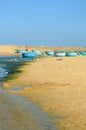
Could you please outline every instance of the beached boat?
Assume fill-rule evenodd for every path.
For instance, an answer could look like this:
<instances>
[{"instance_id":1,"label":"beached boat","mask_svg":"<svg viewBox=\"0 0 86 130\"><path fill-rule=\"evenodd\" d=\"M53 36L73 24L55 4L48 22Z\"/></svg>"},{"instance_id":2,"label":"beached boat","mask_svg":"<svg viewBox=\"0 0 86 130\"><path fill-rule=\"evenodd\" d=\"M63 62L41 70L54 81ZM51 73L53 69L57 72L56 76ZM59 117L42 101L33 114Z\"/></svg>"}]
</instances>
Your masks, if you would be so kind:
<instances>
[{"instance_id":1,"label":"beached boat","mask_svg":"<svg viewBox=\"0 0 86 130\"><path fill-rule=\"evenodd\" d=\"M45 51L45 54L49 55L54 56L54 52L52 51Z\"/></svg>"},{"instance_id":2,"label":"beached boat","mask_svg":"<svg viewBox=\"0 0 86 130\"><path fill-rule=\"evenodd\" d=\"M70 56L74 57L78 55L77 52L66 52L66 56Z\"/></svg>"},{"instance_id":3,"label":"beached boat","mask_svg":"<svg viewBox=\"0 0 86 130\"><path fill-rule=\"evenodd\" d=\"M82 54L80 55L86 56L86 51L82 51L78 53Z\"/></svg>"},{"instance_id":4,"label":"beached boat","mask_svg":"<svg viewBox=\"0 0 86 130\"><path fill-rule=\"evenodd\" d=\"M28 53L30 51L24 50L20 50L20 53Z\"/></svg>"},{"instance_id":5,"label":"beached boat","mask_svg":"<svg viewBox=\"0 0 86 130\"><path fill-rule=\"evenodd\" d=\"M39 50L32 50L32 52L33 52L38 56L39 56L43 53Z\"/></svg>"},{"instance_id":6,"label":"beached boat","mask_svg":"<svg viewBox=\"0 0 86 130\"><path fill-rule=\"evenodd\" d=\"M39 56L44 57L48 56L45 52L41 52L43 53Z\"/></svg>"},{"instance_id":7,"label":"beached boat","mask_svg":"<svg viewBox=\"0 0 86 130\"><path fill-rule=\"evenodd\" d=\"M59 57L64 57L66 54L66 52L54 52L54 56Z\"/></svg>"},{"instance_id":8,"label":"beached boat","mask_svg":"<svg viewBox=\"0 0 86 130\"><path fill-rule=\"evenodd\" d=\"M15 49L14 52L17 53L27 53L28 51L27 50Z\"/></svg>"},{"instance_id":9,"label":"beached boat","mask_svg":"<svg viewBox=\"0 0 86 130\"><path fill-rule=\"evenodd\" d=\"M36 54L33 52L30 52L26 53L22 53L22 57L25 58L32 58L30 59L35 58L36 58Z\"/></svg>"}]
</instances>

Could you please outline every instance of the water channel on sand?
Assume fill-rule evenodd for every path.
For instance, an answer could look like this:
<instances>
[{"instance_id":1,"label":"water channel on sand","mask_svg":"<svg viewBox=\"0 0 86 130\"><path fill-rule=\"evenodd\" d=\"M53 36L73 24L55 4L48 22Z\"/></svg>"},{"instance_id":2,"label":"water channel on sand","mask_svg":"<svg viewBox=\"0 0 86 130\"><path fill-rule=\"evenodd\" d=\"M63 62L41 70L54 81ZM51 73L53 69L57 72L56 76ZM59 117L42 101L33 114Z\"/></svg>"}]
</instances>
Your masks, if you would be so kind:
<instances>
[{"instance_id":1,"label":"water channel on sand","mask_svg":"<svg viewBox=\"0 0 86 130\"><path fill-rule=\"evenodd\" d=\"M0 130L56 130L56 129L53 123L53 120L56 118L58 119L58 117L53 117L48 115L49 114L45 113L39 109L36 105L29 101L24 97L19 95L14 94L10 94L5 90L2 89L2 87L0 87ZM4 65L5 67L5 64Z\"/></svg>"}]
</instances>

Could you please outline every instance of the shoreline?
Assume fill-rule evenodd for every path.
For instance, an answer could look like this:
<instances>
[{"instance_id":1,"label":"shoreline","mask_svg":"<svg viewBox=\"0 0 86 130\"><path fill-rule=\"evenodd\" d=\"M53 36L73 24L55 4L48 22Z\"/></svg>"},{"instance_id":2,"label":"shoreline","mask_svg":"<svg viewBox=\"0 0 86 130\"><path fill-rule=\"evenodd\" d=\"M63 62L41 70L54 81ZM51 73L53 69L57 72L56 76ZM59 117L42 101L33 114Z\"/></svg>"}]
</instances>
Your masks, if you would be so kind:
<instances>
[{"instance_id":1,"label":"shoreline","mask_svg":"<svg viewBox=\"0 0 86 130\"><path fill-rule=\"evenodd\" d=\"M85 118L86 110L86 86L85 88L86 82L86 68L85 70L86 62L86 57L84 56L70 57L63 57L62 60L58 60L59 58L60 57L55 57L49 56L51 57L46 57L42 58L37 61L32 62L28 62L26 65L22 66L21 66L19 70L22 70L22 73L18 74L18 78L17 79L13 79L3 84L3 86L8 92L19 95L26 96L28 100L30 100L39 106L39 108L51 115L54 116L58 116L63 118L54 120L54 122L57 127L58 128L62 130L85 130L86 128L86 116ZM17 87L26 86L20 90L8 90L8 88L12 88L15 87L16 86Z\"/></svg>"}]
</instances>

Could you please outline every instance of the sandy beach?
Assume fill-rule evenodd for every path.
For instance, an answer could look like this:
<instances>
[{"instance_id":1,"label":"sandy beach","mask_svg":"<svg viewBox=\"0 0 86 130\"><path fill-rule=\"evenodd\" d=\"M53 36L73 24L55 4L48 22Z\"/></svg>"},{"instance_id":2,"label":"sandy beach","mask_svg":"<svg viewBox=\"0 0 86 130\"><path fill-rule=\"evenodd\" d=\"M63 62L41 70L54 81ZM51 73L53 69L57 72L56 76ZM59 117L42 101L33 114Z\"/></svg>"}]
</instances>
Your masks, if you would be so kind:
<instances>
[{"instance_id":1,"label":"sandy beach","mask_svg":"<svg viewBox=\"0 0 86 130\"><path fill-rule=\"evenodd\" d=\"M19 53L15 53L15 51L16 49L21 50L25 50L27 47L28 51L36 50L34 49L39 50L43 51L41 52L49 51L54 50L52 51L59 50L66 50L79 51L86 50L86 47L82 47L74 46L76 47L70 46L65 46L67 47L63 46L28 46L24 45L26 46L20 45L0 45L0 55L21 55Z\"/></svg>"},{"instance_id":2,"label":"sandy beach","mask_svg":"<svg viewBox=\"0 0 86 130\"><path fill-rule=\"evenodd\" d=\"M36 60L29 62L28 61L25 65L20 67L20 69L23 72L18 74L17 79L14 79L10 80L5 83L3 83L3 87L5 90L6 88L9 93L14 94L22 95L26 96L28 100L32 101L35 104L43 111L47 113L52 116L57 116L61 118L57 119L54 119L53 122L55 126L56 126L58 130L86 130L86 57L84 56L79 55L75 57L55 57L51 56L40 58L38 59L40 60ZM49 50L55 50L59 49L68 50L68 48L64 48L58 47L60 48L50 47L28 47L28 49L41 49L42 51ZM18 48L17 46L15 47L11 46L6 48L10 48L6 51L4 46L4 50L5 54L17 55L13 52L14 48ZM18 86L25 86L25 87L17 91L13 90L8 90L8 88L12 88L15 86L13 85ZM77 50L77 47L73 48L69 49ZM80 50L85 50L85 48L78 48ZM2 50L1 55L4 54Z\"/></svg>"}]
</instances>

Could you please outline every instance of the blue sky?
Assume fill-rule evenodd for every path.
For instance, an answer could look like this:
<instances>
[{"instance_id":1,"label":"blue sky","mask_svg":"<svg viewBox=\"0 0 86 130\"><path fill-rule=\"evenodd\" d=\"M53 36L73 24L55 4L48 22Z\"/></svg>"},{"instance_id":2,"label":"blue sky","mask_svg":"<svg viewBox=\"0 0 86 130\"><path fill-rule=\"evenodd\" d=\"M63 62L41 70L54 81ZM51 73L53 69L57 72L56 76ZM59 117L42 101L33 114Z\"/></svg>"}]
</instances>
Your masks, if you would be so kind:
<instances>
[{"instance_id":1,"label":"blue sky","mask_svg":"<svg viewBox=\"0 0 86 130\"><path fill-rule=\"evenodd\" d=\"M52 45L59 46L86 46L86 0L0 0L0 44L9 44L34 45L49 45L54 46Z\"/></svg>"}]
</instances>

